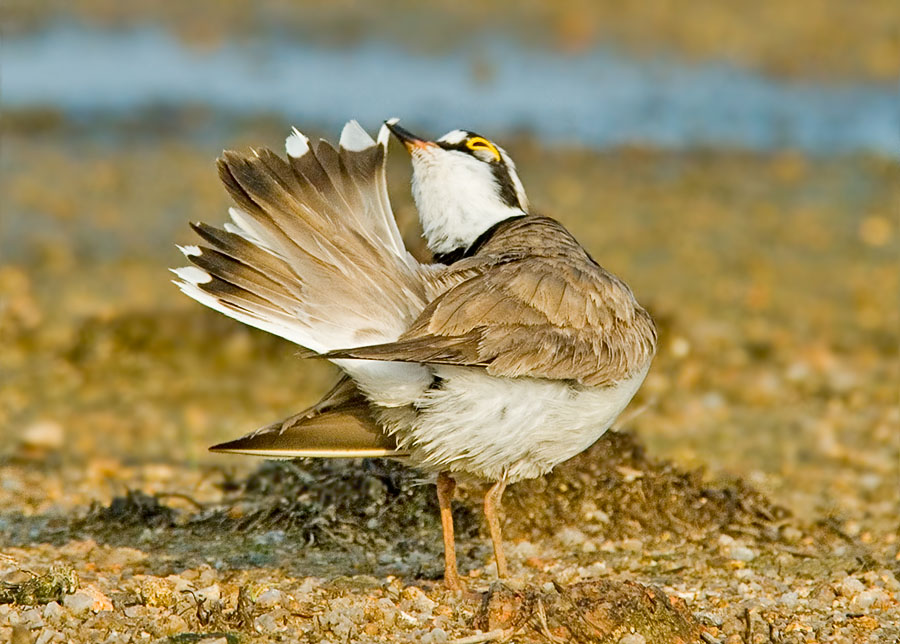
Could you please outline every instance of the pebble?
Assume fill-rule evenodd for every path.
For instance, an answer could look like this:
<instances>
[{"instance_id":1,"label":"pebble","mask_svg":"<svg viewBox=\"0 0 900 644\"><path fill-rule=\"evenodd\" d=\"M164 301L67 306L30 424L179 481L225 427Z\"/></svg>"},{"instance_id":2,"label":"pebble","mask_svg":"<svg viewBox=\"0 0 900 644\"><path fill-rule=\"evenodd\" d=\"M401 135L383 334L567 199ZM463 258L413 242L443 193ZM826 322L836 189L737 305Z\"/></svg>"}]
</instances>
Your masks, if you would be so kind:
<instances>
[{"instance_id":1,"label":"pebble","mask_svg":"<svg viewBox=\"0 0 900 644\"><path fill-rule=\"evenodd\" d=\"M509 553L513 556L524 561L530 558L539 556L541 552L539 548L534 543L527 541L521 541L510 545L508 549Z\"/></svg>"},{"instance_id":2,"label":"pebble","mask_svg":"<svg viewBox=\"0 0 900 644\"><path fill-rule=\"evenodd\" d=\"M286 533L282 530L272 530L253 537L253 543L256 545L278 545L284 542L286 538Z\"/></svg>"},{"instance_id":3,"label":"pebble","mask_svg":"<svg viewBox=\"0 0 900 644\"><path fill-rule=\"evenodd\" d=\"M192 583L187 579L179 575L168 575L165 579L173 585L173 591L178 594L184 593L193 589Z\"/></svg>"},{"instance_id":4,"label":"pebble","mask_svg":"<svg viewBox=\"0 0 900 644\"><path fill-rule=\"evenodd\" d=\"M646 644L646 640L644 636L640 634L636 633L627 634L620 638L619 639L617 644Z\"/></svg>"},{"instance_id":5,"label":"pebble","mask_svg":"<svg viewBox=\"0 0 900 644\"><path fill-rule=\"evenodd\" d=\"M52 601L45 605L43 613L43 617L48 620L54 621L60 618L64 615L64 611L58 602Z\"/></svg>"},{"instance_id":6,"label":"pebble","mask_svg":"<svg viewBox=\"0 0 900 644\"><path fill-rule=\"evenodd\" d=\"M792 544L798 543L803 537L803 533L798 529L792 526L787 526L782 529L781 534L782 539L787 543Z\"/></svg>"},{"instance_id":7,"label":"pebble","mask_svg":"<svg viewBox=\"0 0 900 644\"><path fill-rule=\"evenodd\" d=\"M865 588L861 581L851 576L847 576L841 581L839 590L840 594L846 597L852 598L864 590Z\"/></svg>"},{"instance_id":8,"label":"pebble","mask_svg":"<svg viewBox=\"0 0 900 644\"><path fill-rule=\"evenodd\" d=\"M557 537L566 547L572 547L579 546L587 541L587 536L580 529L573 527L565 527L557 533Z\"/></svg>"},{"instance_id":9,"label":"pebble","mask_svg":"<svg viewBox=\"0 0 900 644\"><path fill-rule=\"evenodd\" d=\"M141 605L126 606L123 612L128 619L134 619L143 616L147 612L145 607Z\"/></svg>"},{"instance_id":10,"label":"pebble","mask_svg":"<svg viewBox=\"0 0 900 644\"><path fill-rule=\"evenodd\" d=\"M52 629L42 629L41 633L34 642L34 644L48 644L53 641L65 641L65 637L57 631Z\"/></svg>"},{"instance_id":11,"label":"pebble","mask_svg":"<svg viewBox=\"0 0 900 644\"><path fill-rule=\"evenodd\" d=\"M449 637L445 630L441 628L436 628L426 634L419 640L423 644L444 644L449 641Z\"/></svg>"},{"instance_id":12,"label":"pebble","mask_svg":"<svg viewBox=\"0 0 900 644\"><path fill-rule=\"evenodd\" d=\"M108 610L113 610L113 606L110 600L98 589L94 586L90 585L65 598L63 601L64 605L75 615L80 615L89 611L98 612Z\"/></svg>"},{"instance_id":13,"label":"pebble","mask_svg":"<svg viewBox=\"0 0 900 644\"><path fill-rule=\"evenodd\" d=\"M393 602L387 598L380 598L375 603L376 610L381 613L381 620L387 627L393 625L396 620L398 611Z\"/></svg>"},{"instance_id":14,"label":"pebble","mask_svg":"<svg viewBox=\"0 0 900 644\"><path fill-rule=\"evenodd\" d=\"M887 595L882 589L872 589L870 590L864 590L855 596L852 603L864 610L871 608L875 603L884 603L887 599Z\"/></svg>"},{"instance_id":15,"label":"pebble","mask_svg":"<svg viewBox=\"0 0 900 644\"><path fill-rule=\"evenodd\" d=\"M43 626L43 618L39 608L30 608L20 614L20 624L21 624L30 628L37 628Z\"/></svg>"},{"instance_id":16,"label":"pebble","mask_svg":"<svg viewBox=\"0 0 900 644\"><path fill-rule=\"evenodd\" d=\"M879 573L879 576L885 588L891 591L897 592L900 591L900 583L892 572L888 570L884 570Z\"/></svg>"},{"instance_id":17,"label":"pebble","mask_svg":"<svg viewBox=\"0 0 900 644\"><path fill-rule=\"evenodd\" d=\"M733 544L728 550L728 555L730 559L745 562L749 562L755 559L757 555L753 550L745 546L737 544Z\"/></svg>"},{"instance_id":18,"label":"pebble","mask_svg":"<svg viewBox=\"0 0 900 644\"><path fill-rule=\"evenodd\" d=\"M798 593L791 591L783 594L779 599L779 603L789 610L795 609L798 604L799 600Z\"/></svg>"},{"instance_id":19,"label":"pebble","mask_svg":"<svg viewBox=\"0 0 900 644\"><path fill-rule=\"evenodd\" d=\"M221 590L218 584L213 584L197 591L197 597L203 599L210 601L219 601L221 597Z\"/></svg>"},{"instance_id":20,"label":"pebble","mask_svg":"<svg viewBox=\"0 0 900 644\"><path fill-rule=\"evenodd\" d=\"M256 604L261 607L268 607L278 605L283 601L283 595L281 591L277 589L269 589L259 595L256 601Z\"/></svg>"},{"instance_id":21,"label":"pebble","mask_svg":"<svg viewBox=\"0 0 900 644\"><path fill-rule=\"evenodd\" d=\"M255 618L254 625L257 632L264 633L272 633L278 630L278 624L273 613L265 613Z\"/></svg>"},{"instance_id":22,"label":"pebble","mask_svg":"<svg viewBox=\"0 0 900 644\"><path fill-rule=\"evenodd\" d=\"M432 600L420 589L414 586L408 586L401 592L401 597L409 603L416 612L425 614L429 617L438 603Z\"/></svg>"},{"instance_id":23,"label":"pebble","mask_svg":"<svg viewBox=\"0 0 900 644\"><path fill-rule=\"evenodd\" d=\"M43 420L34 423L26 427L23 431L20 438L22 445L27 448L47 450L55 450L62 447L65 439L63 427L55 421Z\"/></svg>"}]
</instances>

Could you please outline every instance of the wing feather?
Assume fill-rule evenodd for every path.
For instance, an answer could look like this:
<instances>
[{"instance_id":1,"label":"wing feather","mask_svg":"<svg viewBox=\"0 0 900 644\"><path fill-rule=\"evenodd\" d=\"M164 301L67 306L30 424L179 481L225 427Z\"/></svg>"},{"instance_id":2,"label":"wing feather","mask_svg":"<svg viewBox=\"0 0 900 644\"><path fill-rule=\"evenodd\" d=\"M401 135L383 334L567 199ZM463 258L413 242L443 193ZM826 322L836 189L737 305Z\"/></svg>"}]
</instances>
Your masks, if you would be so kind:
<instances>
[{"instance_id":1,"label":"wing feather","mask_svg":"<svg viewBox=\"0 0 900 644\"><path fill-rule=\"evenodd\" d=\"M237 439L213 446L210 451L246 454L272 458L319 457L368 457L379 456L402 457L406 453L397 448L396 442L374 419L367 401L349 377L344 375L319 403L281 421L273 423Z\"/></svg>"},{"instance_id":2,"label":"wing feather","mask_svg":"<svg viewBox=\"0 0 900 644\"><path fill-rule=\"evenodd\" d=\"M484 367L492 375L510 377L533 377L576 381L586 385L603 386L618 382L644 367L656 351L656 330L650 315L638 304L628 286L596 264L561 225L549 218L529 216L502 228L480 252L446 271L464 271L468 277L440 294L396 342L331 352L326 357L404 361ZM528 254L518 250L530 244ZM452 277L438 277L452 283Z\"/></svg>"}]
</instances>

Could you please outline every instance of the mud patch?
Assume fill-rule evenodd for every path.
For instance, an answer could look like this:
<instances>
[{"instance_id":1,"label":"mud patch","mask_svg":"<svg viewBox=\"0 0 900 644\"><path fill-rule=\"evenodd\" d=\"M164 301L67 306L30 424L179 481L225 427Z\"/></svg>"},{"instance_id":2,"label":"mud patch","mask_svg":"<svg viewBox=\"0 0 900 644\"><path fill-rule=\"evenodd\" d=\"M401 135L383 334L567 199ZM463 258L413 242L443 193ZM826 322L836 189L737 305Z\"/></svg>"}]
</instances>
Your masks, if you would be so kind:
<instances>
[{"instance_id":1,"label":"mud patch","mask_svg":"<svg viewBox=\"0 0 900 644\"><path fill-rule=\"evenodd\" d=\"M698 536L727 531L777 537L778 527L789 515L787 510L775 504L742 480L711 482L706 479L702 470L686 471L667 461L649 458L643 445L630 432L610 432L590 449L558 467L546 477L521 483L511 487L505 501L507 534L514 538L536 538L556 532L561 525L592 524L599 527L606 538L616 539L669 533L685 536Z\"/></svg>"},{"instance_id":2,"label":"mud patch","mask_svg":"<svg viewBox=\"0 0 900 644\"><path fill-rule=\"evenodd\" d=\"M504 587L486 594L475 625L486 631L501 629L516 641L609 644L625 641L642 641L660 644L677 644L696 641L700 635L700 626L691 615L683 601L670 599L661 589L632 582L601 580L575 584L565 587L555 583L551 589L515 591Z\"/></svg>"},{"instance_id":3,"label":"mud patch","mask_svg":"<svg viewBox=\"0 0 900 644\"><path fill-rule=\"evenodd\" d=\"M267 461L243 481L226 478L222 485L226 493L221 504L188 513L177 511L159 499L135 490L113 500L108 507L96 506L72 527L89 534L167 528L199 534L212 533L253 534L281 532L310 549L351 546L399 545L422 538L439 545L441 527L434 488L418 472L399 463L380 459L347 461L311 460ZM667 533L696 538L727 532L775 539L789 513L741 480L714 484L706 480L702 471L685 471L668 462L651 459L632 433L611 433L586 452L559 467L547 477L511 486L505 498L506 534L510 539L540 539L564 526L592 527L610 539L659 536ZM454 508L457 538L462 542L483 533L480 486L465 486Z\"/></svg>"}]
</instances>

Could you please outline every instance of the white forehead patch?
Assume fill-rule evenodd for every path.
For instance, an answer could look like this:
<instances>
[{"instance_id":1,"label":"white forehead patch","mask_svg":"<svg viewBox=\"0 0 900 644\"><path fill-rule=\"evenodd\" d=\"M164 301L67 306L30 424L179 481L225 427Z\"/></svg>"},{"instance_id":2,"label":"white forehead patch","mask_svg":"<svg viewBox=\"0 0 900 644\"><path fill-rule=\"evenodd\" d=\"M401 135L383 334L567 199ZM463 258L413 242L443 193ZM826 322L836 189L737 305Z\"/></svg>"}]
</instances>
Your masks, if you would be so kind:
<instances>
[{"instance_id":1,"label":"white forehead patch","mask_svg":"<svg viewBox=\"0 0 900 644\"><path fill-rule=\"evenodd\" d=\"M447 133L438 140L439 142L446 143L451 145L455 145L460 143L468 137L468 133L462 130L457 129Z\"/></svg>"}]
</instances>

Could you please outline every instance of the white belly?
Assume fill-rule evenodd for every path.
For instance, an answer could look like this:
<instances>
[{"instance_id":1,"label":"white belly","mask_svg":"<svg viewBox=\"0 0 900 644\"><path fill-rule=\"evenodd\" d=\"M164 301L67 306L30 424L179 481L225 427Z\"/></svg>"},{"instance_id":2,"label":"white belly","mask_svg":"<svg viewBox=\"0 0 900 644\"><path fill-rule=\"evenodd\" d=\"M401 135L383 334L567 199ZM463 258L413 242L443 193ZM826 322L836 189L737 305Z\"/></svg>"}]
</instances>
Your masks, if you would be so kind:
<instances>
[{"instance_id":1,"label":"white belly","mask_svg":"<svg viewBox=\"0 0 900 644\"><path fill-rule=\"evenodd\" d=\"M543 475L559 463L583 451L600 438L627 405L644 379L647 368L610 388L579 388L562 382L525 378L495 378L479 368L436 366L433 372L442 379L439 387L428 390L415 404L413 410L394 410L383 418L401 446L410 451L411 460L426 469L462 472L484 479L514 481Z\"/></svg>"}]
</instances>

